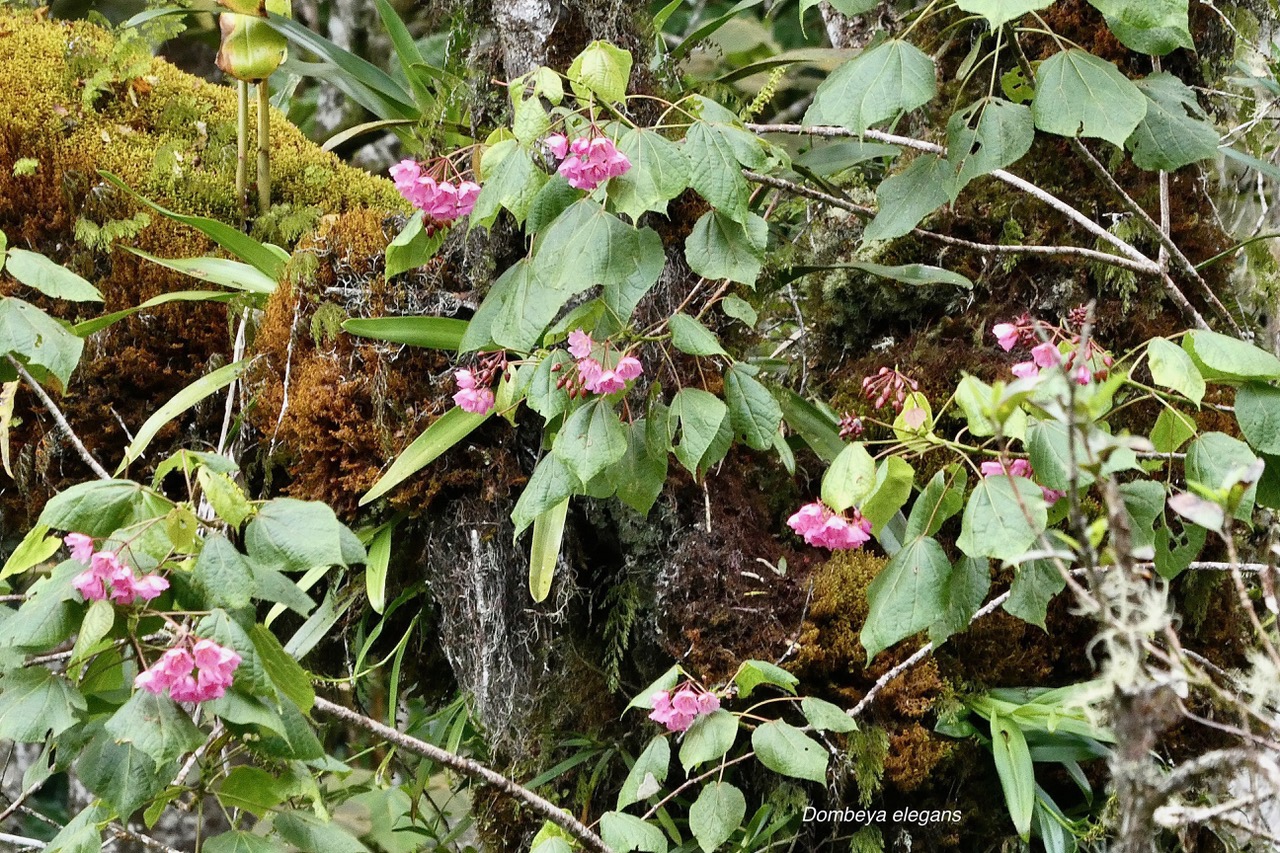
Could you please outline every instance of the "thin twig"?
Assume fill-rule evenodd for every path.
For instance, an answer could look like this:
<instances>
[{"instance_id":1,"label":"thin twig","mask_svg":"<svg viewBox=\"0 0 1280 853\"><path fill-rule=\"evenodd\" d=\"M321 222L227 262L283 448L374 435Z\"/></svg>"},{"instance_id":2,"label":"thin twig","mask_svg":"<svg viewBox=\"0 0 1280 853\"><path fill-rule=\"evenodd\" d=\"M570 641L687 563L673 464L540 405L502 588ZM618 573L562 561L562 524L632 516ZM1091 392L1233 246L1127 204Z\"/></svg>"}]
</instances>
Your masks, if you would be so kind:
<instances>
[{"instance_id":1,"label":"thin twig","mask_svg":"<svg viewBox=\"0 0 1280 853\"><path fill-rule=\"evenodd\" d=\"M27 837L15 835L7 833L0 833L0 841L24 848L39 849L46 847L47 842Z\"/></svg>"},{"instance_id":2,"label":"thin twig","mask_svg":"<svg viewBox=\"0 0 1280 853\"><path fill-rule=\"evenodd\" d=\"M574 817L532 791L478 763L408 735L345 707L317 696L314 709L366 730L408 751L436 762L455 771L494 787L503 793L527 806L535 813L558 826L577 840L587 849L599 853L613 853L602 838Z\"/></svg>"},{"instance_id":3,"label":"thin twig","mask_svg":"<svg viewBox=\"0 0 1280 853\"><path fill-rule=\"evenodd\" d=\"M1023 245L1017 244L1006 245L975 242L915 227L911 233L921 237L986 254L1001 255L1024 254L1037 255L1080 257L1096 262L1127 269L1141 274L1154 275L1158 272L1150 264L1137 261L1125 257L1084 247L1066 246ZM830 194L783 179L744 170L743 174L748 180L823 202L831 206L869 218L877 214L874 208L854 203Z\"/></svg>"},{"instance_id":4,"label":"thin twig","mask_svg":"<svg viewBox=\"0 0 1280 853\"><path fill-rule=\"evenodd\" d=\"M43 388L13 355L5 356L22 379L28 384L41 400L65 436L71 443L87 466L101 479L110 480L111 476L95 459L76 434L57 405Z\"/></svg>"}]
</instances>

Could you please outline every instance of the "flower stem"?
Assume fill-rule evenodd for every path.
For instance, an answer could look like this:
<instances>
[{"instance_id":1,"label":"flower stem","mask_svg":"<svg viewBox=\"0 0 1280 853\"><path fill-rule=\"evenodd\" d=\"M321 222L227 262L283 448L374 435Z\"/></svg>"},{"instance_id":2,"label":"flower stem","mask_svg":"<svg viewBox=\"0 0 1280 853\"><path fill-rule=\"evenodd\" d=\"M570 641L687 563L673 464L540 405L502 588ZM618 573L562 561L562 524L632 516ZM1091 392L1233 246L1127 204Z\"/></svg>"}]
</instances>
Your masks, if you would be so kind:
<instances>
[{"instance_id":1,"label":"flower stem","mask_svg":"<svg viewBox=\"0 0 1280 853\"><path fill-rule=\"evenodd\" d=\"M270 157L269 153L270 137L270 111L269 88L265 79L257 83L258 97L257 182L259 202L259 215L265 214L269 210L271 193L270 180Z\"/></svg>"},{"instance_id":2,"label":"flower stem","mask_svg":"<svg viewBox=\"0 0 1280 853\"><path fill-rule=\"evenodd\" d=\"M248 83L244 81L238 81L237 90L237 155L236 178L236 197L241 208L242 218L247 218L247 207L246 203L249 117L248 102L249 98L248 89Z\"/></svg>"}]
</instances>

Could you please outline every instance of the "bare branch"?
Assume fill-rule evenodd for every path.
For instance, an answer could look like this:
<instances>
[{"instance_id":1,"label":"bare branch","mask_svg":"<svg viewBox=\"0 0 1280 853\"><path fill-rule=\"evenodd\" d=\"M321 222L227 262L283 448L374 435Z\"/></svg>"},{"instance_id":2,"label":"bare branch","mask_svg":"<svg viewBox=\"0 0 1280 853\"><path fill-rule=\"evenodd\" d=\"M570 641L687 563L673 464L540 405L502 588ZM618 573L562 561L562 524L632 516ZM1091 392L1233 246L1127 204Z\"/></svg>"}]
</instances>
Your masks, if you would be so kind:
<instances>
[{"instance_id":1,"label":"bare branch","mask_svg":"<svg viewBox=\"0 0 1280 853\"><path fill-rule=\"evenodd\" d=\"M66 438L70 441L88 467L101 479L111 479L111 475L96 461L76 434L57 405L43 388L13 355L5 356L19 375L33 390L53 417Z\"/></svg>"}]
</instances>

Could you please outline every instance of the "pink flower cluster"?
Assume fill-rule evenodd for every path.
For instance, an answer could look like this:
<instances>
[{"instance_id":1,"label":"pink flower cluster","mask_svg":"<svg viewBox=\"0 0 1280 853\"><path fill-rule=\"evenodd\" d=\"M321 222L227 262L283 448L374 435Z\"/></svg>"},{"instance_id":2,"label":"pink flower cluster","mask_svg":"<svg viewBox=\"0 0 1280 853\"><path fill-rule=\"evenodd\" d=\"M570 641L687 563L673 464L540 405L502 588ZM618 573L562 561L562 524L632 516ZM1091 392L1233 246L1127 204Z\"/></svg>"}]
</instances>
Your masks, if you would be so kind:
<instances>
[{"instance_id":1,"label":"pink flower cluster","mask_svg":"<svg viewBox=\"0 0 1280 853\"><path fill-rule=\"evenodd\" d=\"M453 396L455 403L465 411L476 414L486 414L495 406L495 395L489 387L479 386L472 371L465 369L461 369L455 372L455 381L459 389Z\"/></svg>"},{"instance_id":2,"label":"pink flower cluster","mask_svg":"<svg viewBox=\"0 0 1280 853\"><path fill-rule=\"evenodd\" d=\"M131 568L120 563L117 553L107 551L95 552L93 538L79 533L70 533L63 539L71 551L72 560L89 564L90 568L76 576L72 582L73 587L87 600L97 601L109 598L114 603L127 606L139 599L149 601L157 597L170 586L168 580L159 575L153 574L137 577Z\"/></svg>"},{"instance_id":3,"label":"pink flower cluster","mask_svg":"<svg viewBox=\"0 0 1280 853\"><path fill-rule=\"evenodd\" d=\"M1029 461L1025 459L1016 459L1006 462L1002 460L991 460L981 463L980 470L984 478L988 477L1008 475L1015 477L1033 478L1034 472ZM1040 486L1046 503L1051 505L1064 496L1065 492Z\"/></svg>"},{"instance_id":4,"label":"pink flower cluster","mask_svg":"<svg viewBox=\"0 0 1280 853\"><path fill-rule=\"evenodd\" d=\"M834 550L858 549L870 539L872 527L870 521L862 517L858 510L854 509L852 520L841 513L836 513L820 502L813 502L803 506L787 520L787 525L809 544Z\"/></svg>"},{"instance_id":5,"label":"pink flower cluster","mask_svg":"<svg viewBox=\"0 0 1280 853\"><path fill-rule=\"evenodd\" d=\"M603 395L623 390L627 382L640 376L643 372L643 367L640 361L632 356L622 355L609 368L608 353L606 353L604 362L593 357L595 344L591 336L581 329L576 329L568 335L568 351L577 361L578 374L586 391Z\"/></svg>"},{"instance_id":6,"label":"pink flower cluster","mask_svg":"<svg viewBox=\"0 0 1280 853\"><path fill-rule=\"evenodd\" d=\"M629 159L617 149L613 141L607 137L601 136L577 138L571 144L563 134L556 134L546 138L544 143L548 152L561 161L557 171L574 188L591 191L610 178L624 174L632 167Z\"/></svg>"},{"instance_id":7,"label":"pink flower cluster","mask_svg":"<svg viewBox=\"0 0 1280 853\"><path fill-rule=\"evenodd\" d=\"M1013 365L1010 370L1017 378L1033 378L1042 370L1062 365L1079 385L1087 385L1091 380L1104 380L1113 362L1112 357L1089 340L1085 352L1081 356L1078 335L1069 335L1062 330L1031 319L1029 315L1023 314L1013 322L995 324L990 331L1001 348L1008 352L1019 346L1029 346L1031 358ZM1065 363L1061 346L1057 343L1059 339L1068 344ZM1051 340L1041 341L1041 335L1048 335ZM1072 311L1073 317L1079 312Z\"/></svg>"},{"instance_id":8,"label":"pink flower cluster","mask_svg":"<svg viewBox=\"0 0 1280 853\"><path fill-rule=\"evenodd\" d=\"M429 174L423 174L421 166L415 161L405 159L389 170L399 193L415 207L423 211L426 216L438 222L448 222L471 213L480 192L480 185L470 181L460 181L457 185L448 181L441 181Z\"/></svg>"},{"instance_id":9,"label":"pink flower cluster","mask_svg":"<svg viewBox=\"0 0 1280 853\"><path fill-rule=\"evenodd\" d=\"M134 680L134 687L159 695L167 691L172 699L179 702L200 702L220 698L232 684L235 670L243 659L235 652L207 639L198 639L189 651L181 645L167 650L152 667L140 673Z\"/></svg>"},{"instance_id":10,"label":"pink flower cluster","mask_svg":"<svg viewBox=\"0 0 1280 853\"><path fill-rule=\"evenodd\" d=\"M658 691L652 697L651 702L653 710L649 717L673 732L683 732L689 729L698 716L709 714L719 709L720 705L719 699L714 693L696 690L692 684L687 684L673 693Z\"/></svg>"}]
</instances>

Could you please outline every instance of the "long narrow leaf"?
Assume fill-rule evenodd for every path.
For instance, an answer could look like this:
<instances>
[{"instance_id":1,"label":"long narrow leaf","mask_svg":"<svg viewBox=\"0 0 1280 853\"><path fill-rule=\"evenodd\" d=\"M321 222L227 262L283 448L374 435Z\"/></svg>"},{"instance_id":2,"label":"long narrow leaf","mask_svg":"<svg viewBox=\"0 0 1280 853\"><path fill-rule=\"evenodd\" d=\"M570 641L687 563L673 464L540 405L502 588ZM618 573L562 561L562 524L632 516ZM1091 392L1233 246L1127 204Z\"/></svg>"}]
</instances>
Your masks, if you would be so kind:
<instances>
[{"instance_id":1,"label":"long narrow leaf","mask_svg":"<svg viewBox=\"0 0 1280 853\"><path fill-rule=\"evenodd\" d=\"M417 106L421 110L425 110L435 102L435 98L413 69L416 64L427 64L404 23L387 0L375 0L375 5L390 38L400 66L411 89Z\"/></svg>"},{"instance_id":2,"label":"long narrow leaf","mask_svg":"<svg viewBox=\"0 0 1280 853\"><path fill-rule=\"evenodd\" d=\"M335 134L327 139L321 147L321 151L333 151L347 142L367 134L389 129L396 129L410 126L416 123L414 119L380 119L357 125Z\"/></svg>"},{"instance_id":3,"label":"long narrow leaf","mask_svg":"<svg viewBox=\"0 0 1280 853\"><path fill-rule=\"evenodd\" d=\"M122 473L131 462L139 458L154 437L164 425L202 400L226 387L246 370L253 359L243 359L220 368L188 385L162 406L144 423L126 450L124 458L115 473Z\"/></svg>"},{"instance_id":4,"label":"long narrow leaf","mask_svg":"<svg viewBox=\"0 0 1280 853\"><path fill-rule=\"evenodd\" d=\"M191 301L226 302L240 295L235 293L212 291L178 291L154 297L134 307L114 312L74 325L71 330L78 336L83 338L108 327L129 316L149 308L172 302Z\"/></svg>"},{"instance_id":5,"label":"long narrow leaf","mask_svg":"<svg viewBox=\"0 0 1280 853\"><path fill-rule=\"evenodd\" d=\"M549 595L560 550L570 500L566 499L542 513L534 519L530 559L529 588L534 602L542 602Z\"/></svg>"},{"instance_id":6,"label":"long narrow leaf","mask_svg":"<svg viewBox=\"0 0 1280 853\"><path fill-rule=\"evenodd\" d=\"M391 77L376 66L348 51L293 20L274 13L268 13L268 23L292 42L345 72L325 78L380 118L413 119L420 114L414 105L412 96Z\"/></svg>"},{"instance_id":7,"label":"long narrow leaf","mask_svg":"<svg viewBox=\"0 0 1280 853\"><path fill-rule=\"evenodd\" d=\"M107 171L99 170L99 174L111 183L162 215L199 230L220 246L230 252L242 261L248 263L273 280L278 280L282 274L288 255L281 256L281 250L258 241L229 225L207 217L180 214L169 210L146 198L131 188L117 176Z\"/></svg>"},{"instance_id":8,"label":"long narrow leaf","mask_svg":"<svg viewBox=\"0 0 1280 853\"><path fill-rule=\"evenodd\" d=\"M368 558L366 562L366 592L371 607L378 613L383 613L385 606L385 588L391 550L394 525L387 525L375 535L368 548Z\"/></svg>"},{"instance_id":9,"label":"long narrow leaf","mask_svg":"<svg viewBox=\"0 0 1280 853\"><path fill-rule=\"evenodd\" d=\"M128 251L159 265L205 281L242 291L266 295L274 292L277 286L276 280L268 276L255 267L243 262L213 257L204 257L173 259L160 258L135 248L123 247Z\"/></svg>"},{"instance_id":10,"label":"long narrow leaf","mask_svg":"<svg viewBox=\"0 0 1280 853\"><path fill-rule=\"evenodd\" d=\"M784 388L775 388L774 392L783 412L786 423L825 461L831 463L844 449L846 443L840 438L838 425L824 414L815 406L794 392Z\"/></svg>"},{"instance_id":11,"label":"long narrow leaf","mask_svg":"<svg viewBox=\"0 0 1280 853\"><path fill-rule=\"evenodd\" d=\"M1017 724L1007 717L994 714L990 717L993 756L1008 810L1019 836L1028 841L1035 798L1035 782L1033 765L1025 738Z\"/></svg>"},{"instance_id":12,"label":"long narrow leaf","mask_svg":"<svg viewBox=\"0 0 1280 853\"><path fill-rule=\"evenodd\" d=\"M670 54L673 59L681 59L700 42L714 33L730 21L739 13L745 10L761 4L764 0L742 0L724 14L701 26L683 40Z\"/></svg>"},{"instance_id":13,"label":"long narrow leaf","mask_svg":"<svg viewBox=\"0 0 1280 853\"><path fill-rule=\"evenodd\" d=\"M351 319L344 322L341 328L349 333L361 337L421 347L457 351L468 325L466 321L450 318L422 316L398 316L392 317Z\"/></svg>"},{"instance_id":14,"label":"long narrow leaf","mask_svg":"<svg viewBox=\"0 0 1280 853\"><path fill-rule=\"evenodd\" d=\"M467 412L456 406L437 419L397 457L388 470L360 500L359 505L363 506L384 495L463 439L492 415L492 411L482 415Z\"/></svg>"}]
</instances>

